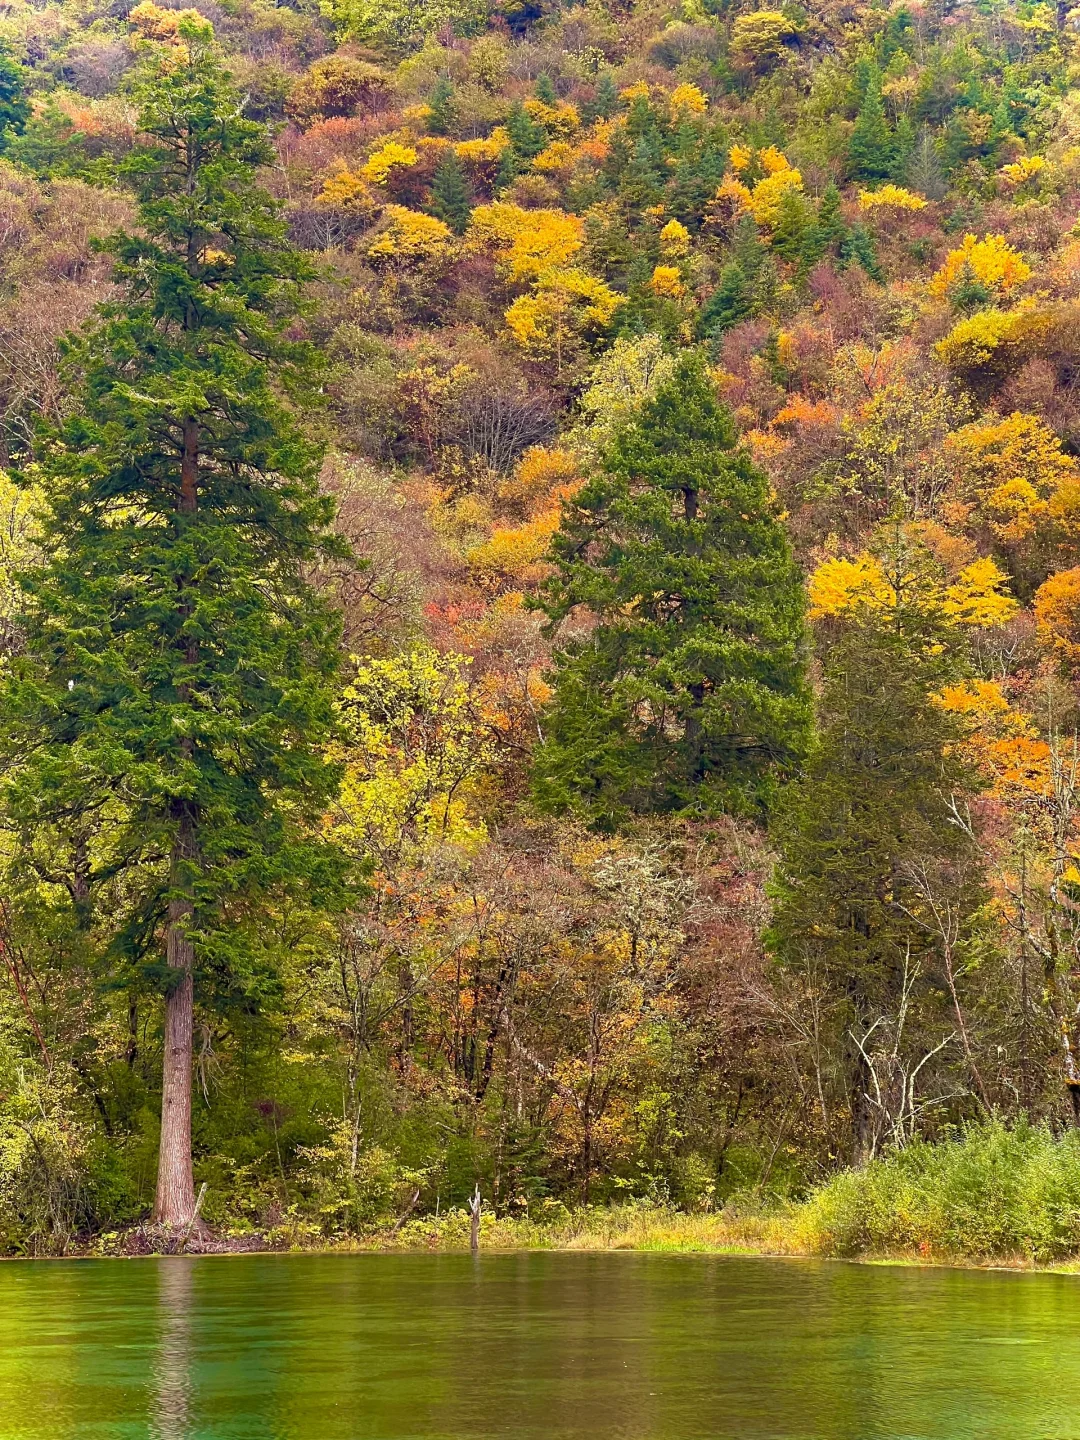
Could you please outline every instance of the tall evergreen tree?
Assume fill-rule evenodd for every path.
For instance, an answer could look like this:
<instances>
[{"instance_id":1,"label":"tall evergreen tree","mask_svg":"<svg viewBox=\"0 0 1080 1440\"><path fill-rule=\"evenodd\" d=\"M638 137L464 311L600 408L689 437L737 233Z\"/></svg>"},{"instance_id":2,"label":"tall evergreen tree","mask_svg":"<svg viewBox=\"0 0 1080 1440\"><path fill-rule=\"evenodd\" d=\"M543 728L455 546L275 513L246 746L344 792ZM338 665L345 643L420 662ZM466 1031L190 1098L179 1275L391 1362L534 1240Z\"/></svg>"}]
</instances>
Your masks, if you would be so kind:
<instances>
[{"instance_id":1,"label":"tall evergreen tree","mask_svg":"<svg viewBox=\"0 0 1080 1440\"><path fill-rule=\"evenodd\" d=\"M882 97L880 73L875 66L868 74L864 94L849 144L849 166L853 177L863 180L885 179L893 174L895 158L895 143L889 128Z\"/></svg>"},{"instance_id":2,"label":"tall evergreen tree","mask_svg":"<svg viewBox=\"0 0 1080 1440\"><path fill-rule=\"evenodd\" d=\"M960 922L959 941L983 899L962 860L968 842L948 809L955 794L962 796L972 780L961 759L956 720L935 701L936 694L963 672L964 650L956 629L919 592L919 562L902 543L892 547L883 564L897 598L888 608L867 604L846 615L825 655L817 742L801 780L786 790L771 830L780 852L770 944L782 967L809 975L820 1005L822 1047L835 1063L835 1074L822 1076L823 1086L835 1082L832 1109L850 1115L852 1158L859 1164L872 1154L877 1140L870 1056L891 1036L917 1058L932 1050L953 1023L939 1008L946 987L935 957L935 926L919 876L929 871L942 885L938 900ZM887 1092L898 1078L884 1054L876 1081Z\"/></svg>"},{"instance_id":3,"label":"tall evergreen tree","mask_svg":"<svg viewBox=\"0 0 1080 1440\"><path fill-rule=\"evenodd\" d=\"M597 77L594 96L581 106L582 118L585 123L591 123L598 118L609 118L616 113L619 105L618 88L608 70Z\"/></svg>"},{"instance_id":4,"label":"tall evergreen tree","mask_svg":"<svg viewBox=\"0 0 1080 1440\"><path fill-rule=\"evenodd\" d=\"M734 262L723 267L717 288L705 303L698 318L698 332L701 337L711 339L718 337L751 314L753 303L753 291L740 265Z\"/></svg>"},{"instance_id":5,"label":"tall evergreen tree","mask_svg":"<svg viewBox=\"0 0 1080 1440\"><path fill-rule=\"evenodd\" d=\"M31 106L25 92L25 71L11 55L6 45L0 42L0 152L6 147L12 136L22 134L31 113Z\"/></svg>"},{"instance_id":6,"label":"tall evergreen tree","mask_svg":"<svg viewBox=\"0 0 1080 1440\"><path fill-rule=\"evenodd\" d=\"M463 165L455 152L449 151L437 168L433 177L431 207L432 213L442 220L458 235L463 234L468 224L471 208L467 179Z\"/></svg>"},{"instance_id":7,"label":"tall evergreen tree","mask_svg":"<svg viewBox=\"0 0 1080 1440\"><path fill-rule=\"evenodd\" d=\"M214 58L212 29L198 17L181 20L182 50L170 50L140 84L139 143L123 165L138 198L139 230L113 239L119 294L69 352L73 409L45 453L42 561L23 578L26 648L3 687L4 718L23 759L7 780L7 807L28 831L84 813L96 815L93 846L82 858L81 891L91 905L98 888L122 871L138 912L124 932L124 916L97 915L118 945L138 927L160 938L160 959L147 967L164 995L163 1096L155 1218L169 1225L189 1224L195 1206L190 1135L194 1000L210 1005L223 994L250 1005L271 981L258 965L259 898L294 882L317 893L332 868L304 829L332 791L334 774L320 754L330 720L338 625L304 582L305 567L323 551L331 509L318 490L319 449L302 435L289 402L310 396L314 374L311 348L286 338L311 268L287 243L276 205L252 178L271 153L264 128L242 118L240 100Z\"/></svg>"},{"instance_id":8,"label":"tall evergreen tree","mask_svg":"<svg viewBox=\"0 0 1080 1440\"><path fill-rule=\"evenodd\" d=\"M774 771L789 764L807 739L808 699L802 658L803 598L800 580L781 526L771 512L766 478L751 465L699 359L689 356L610 446L602 467L566 510L553 550L556 569L542 602L554 630L579 607L596 621L588 637L569 640L555 654L554 693L535 763L534 792L543 809L580 811L597 825L610 828L635 813L688 809L697 811L759 803Z\"/></svg>"},{"instance_id":9,"label":"tall evergreen tree","mask_svg":"<svg viewBox=\"0 0 1080 1440\"><path fill-rule=\"evenodd\" d=\"M947 188L932 135L925 127L919 134L907 163L905 179L910 186L931 201L939 201L945 198Z\"/></svg>"},{"instance_id":10,"label":"tall evergreen tree","mask_svg":"<svg viewBox=\"0 0 1080 1440\"><path fill-rule=\"evenodd\" d=\"M449 135L453 130L457 113L454 94L454 88L449 78L444 74L440 74L437 79L428 98L428 126L435 135Z\"/></svg>"},{"instance_id":11,"label":"tall evergreen tree","mask_svg":"<svg viewBox=\"0 0 1080 1440\"><path fill-rule=\"evenodd\" d=\"M519 102L512 107L506 121L506 129L515 156L524 160L532 159L547 147L548 135L546 129L531 117Z\"/></svg>"}]
</instances>

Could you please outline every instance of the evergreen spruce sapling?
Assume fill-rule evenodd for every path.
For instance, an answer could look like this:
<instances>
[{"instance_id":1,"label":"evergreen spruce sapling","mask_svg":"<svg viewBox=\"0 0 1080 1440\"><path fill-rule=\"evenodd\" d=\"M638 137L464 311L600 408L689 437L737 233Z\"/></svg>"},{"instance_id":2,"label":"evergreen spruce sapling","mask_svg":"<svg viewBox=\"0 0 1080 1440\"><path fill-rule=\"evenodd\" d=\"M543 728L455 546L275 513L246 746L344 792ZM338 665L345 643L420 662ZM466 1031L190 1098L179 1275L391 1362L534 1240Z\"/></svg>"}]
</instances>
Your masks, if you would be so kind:
<instances>
[{"instance_id":1,"label":"evergreen spruce sapling","mask_svg":"<svg viewBox=\"0 0 1080 1440\"><path fill-rule=\"evenodd\" d=\"M514 156L522 160L531 160L548 146L548 135L546 129L529 115L519 102L512 107L506 121L506 128Z\"/></svg>"},{"instance_id":2,"label":"evergreen spruce sapling","mask_svg":"<svg viewBox=\"0 0 1080 1440\"><path fill-rule=\"evenodd\" d=\"M430 209L435 216L443 221L458 235L464 234L471 212L469 189L464 168L456 153L450 151L439 164L433 177Z\"/></svg>"},{"instance_id":3,"label":"evergreen spruce sapling","mask_svg":"<svg viewBox=\"0 0 1080 1440\"><path fill-rule=\"evenodd\" d=\"M434 135L446 136L452 132L456 121L457 112L454 97L454 88L447 75L439 74L427 101L429 112L427 124Z\"/></svg>"},{"instance_id":4,"label":"evergreen spruce sapling","mask_svg":"<svg viewBox=\"0 0 1080 1440\"><path fill-rule=\"evenodd\" d=\"M751 314L753 303L753 293L741 266L732 262L723 268L717 288L705 303L698 319L698 333L703 338L715 339Z\"/></svg>"},{"instance_id":5,"label":"evergreen spruce sapling","mask_svg":"<svg viewBox=\"0 0 1080 1440\"><path fill-rule=\"evenodd\" d=\"M553 546L555 569L542 603L553 632L579 608L596 622L589 634L562 644L554 656L553 694L534 768L534 794L541 808L555 812L575 810L605 829L643 812L755 807L767 794L773 774L788 767L806 743L810 710L803 663L803 591L787 540L770 507L767 481L738 445L732 419L718 402L705 368L696 357L686 357L670 379L611 443L600 470L567 508Z\"/></svg>"},{"instance_id":6,"label":"evergreen spruce sapling","mask_svg":"<svg viewBox=\"0 0 1080 1440\"><path fill-rule=\"evenodd\" d=\"M849 166L853 177L862 180L888 179L893 174L895 159L895 144L887 122L882 96L880 72L874 66L867 77L865 90L849 144Z\"/></svg>"},{"instance_id":7,"label":"evergreen spruce sapling","mask_svg":"<svg viewBox=\"0 0 1080 1440\"><path fill-rule=\"evenodd\" d=\"M605 71L597 78L594 95L581 106L582 123L591 124L597 119L610 119L619 108L619 97L618 88L609 71Z\"/></svg>"},{"instance_id":8,"label":"evergreen spruce sapling","mask_svg":"<svg viewBox=\"0 0 1080 1440\"><path fill-rule=\"evenodd\" d=\"M305 582L305 568L325 550L331 507L318 491L319 447L303 436L289 402L310 399L315 373L311 349L284 337L299 312L310 265L288 245L276 205L254 182L254 170L272 155L264 129L242 118L240 100L214 58L212 31L200 18L181 20L182 49L165 52L138 90L140 142L122 166L138 198L139 231L114 238L118 295L68 353L73 409L45 452L42 561L23 578L26 649L6 679L2 698L7 728L23 760L9 774L5 805L26 831L81 813L96 817L96 840L82 879L87 895L122 871L138 903L140 924L162 936L163 959L149 970L164 995L163 1095L155 1219L170 1226L190 1224L195 1204L191 1154L192 1046L195 997L257 995L273 980L259 972L258 927L265 924L265 897L292 883L318 897L335 867L307 830L333 791L335 775L320 753L331 719L339 626ZM125 917L100 915L119 943Z\"/></svg>"}]
</instances>

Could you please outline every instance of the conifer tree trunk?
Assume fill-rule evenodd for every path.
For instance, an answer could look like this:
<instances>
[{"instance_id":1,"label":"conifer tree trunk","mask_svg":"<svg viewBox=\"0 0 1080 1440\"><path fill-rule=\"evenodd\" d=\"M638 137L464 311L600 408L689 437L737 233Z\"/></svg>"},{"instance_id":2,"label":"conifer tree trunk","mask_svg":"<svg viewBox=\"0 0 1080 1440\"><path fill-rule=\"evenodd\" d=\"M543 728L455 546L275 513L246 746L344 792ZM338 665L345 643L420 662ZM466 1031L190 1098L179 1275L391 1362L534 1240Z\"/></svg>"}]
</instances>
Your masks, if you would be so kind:
<instances>
[{"instance_id":1,"label":"conifer tree trunk","mask_svg":"<svg viewBox=\"0 0 1080 1440\"><path fill-rule=\"evenodd\" d=\"M188 1225L195 1208L191 1137L193 1044L194 950L191 929L194 917L194 896L191 872L197 857L196 821L190 804L181 800L175 809L176 831L171 854L170 873L171 896L167 910L166 957L171 983L166 995L161 1126L157 1186L154 1217L157 1223L173 1226ZM190 418L184 421L178 513L186 518L198 513L198 423ZM182 638L185 661L192 666L197 660L197 647L190 638ZM179 610L183 620L190 614L190 606L181 589ZM186 760L190 758L191 741L186 736L180 743ZM187 685L177 686L182 700L191 699Z\"/></svg>"},{"instance_id":2,"label":"conifer tree trunk","mask_svg":"<svg viewBox=\"0 0 1080 1440\"><path fill-rule=\"evenodd\" d=\"M190 931L194 908L188 871L195 854L194 827L189 813L181 816L171 858L171 881L175 892L168 905L166 957L174 982L166 997L161 1126L157 1186L154 1216L157 1223L173 1226L187 1225L193 1215L195 1203L191 1141L191 1104L193 1056L193 1007L194 949Z\"/></svg>"}]
</instances>

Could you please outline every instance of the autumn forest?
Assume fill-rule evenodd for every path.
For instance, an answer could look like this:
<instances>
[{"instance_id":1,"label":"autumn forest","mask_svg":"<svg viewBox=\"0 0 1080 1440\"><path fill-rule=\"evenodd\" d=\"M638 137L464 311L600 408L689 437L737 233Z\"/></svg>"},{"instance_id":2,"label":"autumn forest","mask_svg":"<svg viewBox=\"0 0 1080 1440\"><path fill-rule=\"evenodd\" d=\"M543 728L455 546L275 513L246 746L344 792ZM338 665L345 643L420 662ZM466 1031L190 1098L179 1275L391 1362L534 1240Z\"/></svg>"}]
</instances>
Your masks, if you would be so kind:
<instances>
[{"instance_id":1,"label":"autumn forest","mask_svg":"<svg viewBox=\"0 0 1080 1440\"><path fill-rule=\"evenodd\" d=\"M0 1243L6 1254L166 1244L458 1243L473 1195L504 1239L621 1216L696 1217L798 1247L1062 1255L1080 1249L1080 83L1080 12L1025 0L829 0L757 10L746 0L209 0L182 10L147 0L10 0L0 11Z\"/></svg>"}]
</instances>

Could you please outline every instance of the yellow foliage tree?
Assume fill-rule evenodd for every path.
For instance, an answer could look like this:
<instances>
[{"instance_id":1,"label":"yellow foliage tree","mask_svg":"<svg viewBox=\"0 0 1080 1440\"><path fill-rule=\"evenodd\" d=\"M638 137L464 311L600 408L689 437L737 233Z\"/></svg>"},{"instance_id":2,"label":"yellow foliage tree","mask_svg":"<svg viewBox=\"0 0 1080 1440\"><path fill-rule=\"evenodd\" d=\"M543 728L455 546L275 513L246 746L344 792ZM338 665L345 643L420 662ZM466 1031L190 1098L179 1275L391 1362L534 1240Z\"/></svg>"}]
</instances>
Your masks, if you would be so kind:
<instances>
[{"instance_id":1,"label":"yellow foliage tree","mask_svg":"<svg viewBox=\"0 0 1080 1440\"><path fill-rule=\"evenodd\" d=\"M533 282L545 272L567 265L582 247L585 223L578 217L553 209L526 210L505 200L473 209L468 232L468 242L472 248L489 250L496 255L508 280L513 283Z\"/></svg>"},{"instance_id":2,"label":"yellow foliage tree","mask_svg":"<svg viewBox=\"0 0 1080 1440\"><path fill-rule=\"evenodd\" d=\"M1015 162L1001 166L997 175L1008 188L1017 189L1035 178L1046 168L1046 161L1042 156L1023 157Z\"/></svg>"},{"instance_id":3,"label":"yellow foliage tree","mask_svg":"<svg viewBox=\"0 0 1080 1440\"><path fill-rule=\"evenodd\" d=\"M729 52L734 63L743 68L765 69L787 56L789 44L800 33L798 24L781 11L763 9L739 16L733 24Z\"/></svg>"},{"instance_id":4,"label":"yellow foliage tree","mask_svg":"<svg viewBox=\"0 0 1080 1440\"><path fill-rule=\"evenodd\" d=\"M736 211L749 212L758 224L770 229L776 224L784 194L792 190L802 193L803 187L801 172L792 166L784 155L773 146L759 152L752 162L747 152L736 146L731 153L739 159L743 173L753 164L766 172L751 188L733 173L726 174L716 194L716 200L728 203Z\"/></svg>"},{"instance_id":5,"label":"yellow foliage tree","mask_svg":"<svg viewBox=\"0 0 1080 1440\"><path fill-rule=\"evenodd\" d=\"M184 20L205 20L197 8L171 9L160 7L151 0L143 0L128 13L128 20L144 39L169 44L179 43L179 29Z\"/></svg>"},{"instance_id":6,"label":"yellow foliage tree","mask_svg":"<svg viewBox=\"0 0 1080 1440\"><path fill-rule=\"evenodd\" d=\"M992 628L1008 622L1018 610L1017 601L1006 592L1007 577L991 558L981 558L966 566L950 584L913 569L903 577L905 584L917 586L925 602L937 605L945 616L957 623L974 628ZM873 610L887 610L896 606L901 581L889 575L879 560L867 551L852 560L836 557L828 559L816 568L809 580L810 619L817 620L835 617L862 607Z\"/></svg>"},{"instance_id":7,"label":"yellow foliage tree","mask_svg":"<svg viewBox=\"0 0 1080 1440\"><path fill-rule=\"evenodd\" d=\"M505 320L512 336L521 347L541 359L553 359L560 370L570 357L575 341L599 333L608 327L624 298L599 279L578 269L550 270L541 275L533 292L519 297L506 311Z\"/></svg>"},{"instance_id":8,"label":"yellow foliage tree","mask_svg":"<svg viewBox=\"0 0 1080 1440\"><path fill-rule=\"evenodd\" d=\"M489 539L468 553L468 564L478 582L488 588L510 585L516 588L535 586L551 571L547 558L552 537L560 527L561 507L556 505L541 512L519 527L495 527Z\"/></svg>"},{"instance_id":9,"label":"yellow foliage tree","mask_svg":"<svg viewBox=\"0 0 1080 1440\"><path fill-rule=\"evenodd\" d=\"M1075 567L1050 576L1040 587L1035 596L1034 605L1037 637L1043 649L1054 655L1072 675L1080 674L1080 567Z\"/></svg>"},{"instance_id":10,"label":"yellow foliage tree","mask_svg":"<svg viewBox=\"0 0 1080 1440\"><path fill-rule=\"evenodd\" d=\"M984 557L976 560L961 570L955 581L945 588L942 600L942 610L950 618L962 624L977 628L992 628L1005 623L1015 615L1019 608L1017 601L1006 591L1007 577L991 557Z\"/></svg>"},{"instance_id":11,"label":"yellow foliage tree","mask_svg":"<svg viewBox=\"0 0 1080 1440\"><path fill-rule=\"evenodd\" d=\"M689 230L677 220L672 219L661 229L659 237L661 251L666 258L684 258L689 252L691 242Z\"/></svg>"},{"instance_id":12,"label":"yellow foliage tree","mask_svg":"<svg viewBox=\"0 0 1080 1440\"><path fill-rule=\"evenodd\" d=\"M1006 544L1025 541L1050 520L1061 522L1075 512L1080 495L1080 469L1073 458L1065 453L1060 439L1039 416L1014 412L1004 419L970 424L953 433L946 442L946 452L956 466L960 495L974 498L996 536Z\"/></svg>"},{"instance_id":13,"label":"yellow foliage tree","mask_svg":"<svg viewBox=\"0 0 1080 1440\"><path fill-rule=\"evenodd\" d=\"M500 498L510 503L532 508L537 502L546 503L555 492L571 494L580 481L580 462L574 451L561 447L532 446L525 451L512 478L502 484L499 491Z\"/></svg>"},{"instance_id":14,"label":"yellow foliage tree","mask_svg":"<svg viewBox=\"0 0 1080 1440\"><path fill-rule=\"evenodd\" d=\"M553 106L535 97L526 100L523 105L524 111L553 136L560 139L569 139L580 129L580 114L573 105L559 102Z\"/></svg>"},{"instance_id":15,"label":"yellow foliage tree","mask_svg":"<svg viewBox=\"0 0 1080 1440\"><path fill-rule=\"evenodd\" d=\"M663 298L680 301L686 296L686 288L682 279L681 273L677 266L667 265L659 265L654 268L650 283L654 293Z\"/></svg>"},{"instance_id":16,"label":"yellow foliage tree","mask_svg":"<svg viewBox=\"0 0 1080 1440\"><path fill-rule=\"evenodd\" d=\"M895 602L895 593L890 586L878 561L867 553L852 560L841 557L833 557L819 564L808 579L809 619L816 620L834 617L862 605L880 609Z\"/></svg>"},{"instance_id":17,"label":"yellow foliage tree","mask_svg":"<svg viewBox=\"0 0 1080 1440\"><path fill-rule=\"evenodd\" d=\"M1046 324L1045 317L1023 302L1009 313L993 308L960 319L947 336L934 345L935 354L952 370L972 382L984 377L1002 374L1010 368L1016 356L1037 337Z\"/></svg>"},{"instance_id":18,"label":"yellow foliage tree","mask_svg":"<svg viewBox=\"0 0 1080 1440\"><path fill-rule=\"evenodd\" d=\"M699 87L691 83L682 83L675 88L670 97L670 104L672 111L677 118L683 118L704 113L708 106L708 98Z\"/></svg>"},{"instance_id":19,"label":"yellow foliage tree","mask_svg":"<svg viewBox=\"0 0 1080 1440\"><path fill-rule=\"evenodd\" d=\"M906 211L918 211L926 208L928 202L923 196L893 184L887 184L874 191L860 190L858 196L858 203L861 210L868 211L886 209Z\"/></svg>"},{"instance_id":20,"label":"yellow foliage tree","mask_svg":"<svg viewBox=\"0 0 1080 1440\"><path fill-rule=\"evenodd\" d=\"M1031 270L1018 251L1011 247L1001 235L987 235L980 241L971 233L965 235L962 246L948 254L944 263L931 280L929 288L931 293L940 297L946 296L963 276L968 275L992 292L1005 296L1030 276Z\"/></svg>"},{"instance_id":21,"label":"yellow foliage tree","mask_svg":"<svg viewBox=\"0 0 1080 1440\"><path fill-rule=\"evenodd\" d=\"M368 186L360 175L343 165L325 180L315 202L322 207L345 210L365 216L374 214L377 204Z\"/></svg>"},{"instance_id":22,"label":"yellow foliage tree","mask_svg":"<svg viewBox=\"0 0 1080 1440\"><path fill-rule=\"evenodd\" d=\"M415 862L435 844L474 846L486 836L469 800L494 757L495 737L492 725L485 722L468 676L469 658L423 649L386 658L355 662L353 678L341 696L339 736L332 756L343 766L343 782L331 822L336 838L361 857L375 855L384 871Z\"/></svg>"},{"instance_id":23,"label":"yellow foliage tree","mask_svg":"<svg viewBox=\"0 0 1080 1440\"><path fill-rule=\"evenodd\" d=\"M399 206L391 205L385 208L386 228L368 249L368 258L378 263L398 264L407 267L449 261L455 252L455 237L449 227L437 218Z\"/></svg>"},{"instance_id":24,"label":"yellow foliage tree","mask_svg":"<svg viewBox=\"0 0 1080 1440\"><path fill-rule=\"evenodd\" d=\"M1050 792L1053 783L1050 746L1040 738L1031 721L1011 704L997 683L991 681L972 680L945 688L935 699L940 707L960 720L966 733L961 745L965 758L982 777L990 793L1008 802L1021 805L1045 798Z\"/></svg>"},{"instance_id":25,"label":"yellow foliage tree","mask_svg":"<svg viewBox=\"0 0 1080 1440\"><path fill-rule=\"evenodd\" d=\"M394 170L415 166L418 160L417 149L394 140L387 140L378 150L372 153L360 172L363 179L370 184L385 186Z\"/></svg>"}]
</instances>

